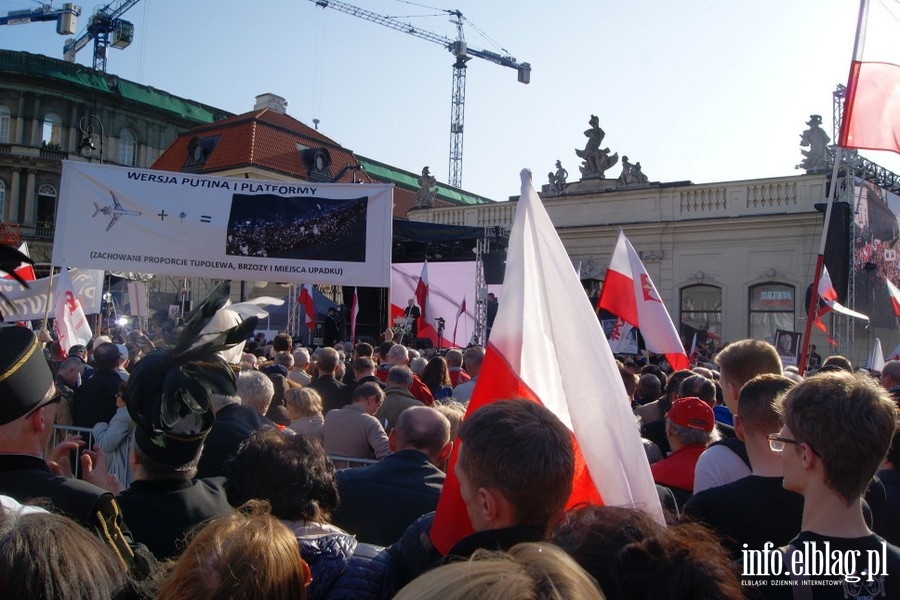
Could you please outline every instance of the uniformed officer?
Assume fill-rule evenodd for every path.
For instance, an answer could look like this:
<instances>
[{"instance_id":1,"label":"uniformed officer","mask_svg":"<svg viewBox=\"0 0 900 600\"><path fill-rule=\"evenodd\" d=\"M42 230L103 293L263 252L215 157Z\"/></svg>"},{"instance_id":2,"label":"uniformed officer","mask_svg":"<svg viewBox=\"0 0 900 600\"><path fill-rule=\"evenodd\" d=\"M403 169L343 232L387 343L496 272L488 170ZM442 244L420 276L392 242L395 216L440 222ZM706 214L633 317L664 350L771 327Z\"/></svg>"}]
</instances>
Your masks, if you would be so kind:
<instances>
[{"instance_id":1,"label":"uniformed officer","mask_svg":"<svg viewBox=\"0 0 900 600\"><path fill-rule=\"evenodd\" d=\"M42 454L53 431L56 407L61 398L55 387L52 375L39 342L34 333L29 329L13 326L0 329L0 493L22 502L37 498L49 500L54 511L70 516L93 530L115 553L125 568L133 568L135 561L130 536L122 521L120 511L113 494L91 483L54 473ZM75 443L70 442L59 447L59 456L64 456ZM55 451L51 461L58 458Z\"/></svg>"}]
</instances>

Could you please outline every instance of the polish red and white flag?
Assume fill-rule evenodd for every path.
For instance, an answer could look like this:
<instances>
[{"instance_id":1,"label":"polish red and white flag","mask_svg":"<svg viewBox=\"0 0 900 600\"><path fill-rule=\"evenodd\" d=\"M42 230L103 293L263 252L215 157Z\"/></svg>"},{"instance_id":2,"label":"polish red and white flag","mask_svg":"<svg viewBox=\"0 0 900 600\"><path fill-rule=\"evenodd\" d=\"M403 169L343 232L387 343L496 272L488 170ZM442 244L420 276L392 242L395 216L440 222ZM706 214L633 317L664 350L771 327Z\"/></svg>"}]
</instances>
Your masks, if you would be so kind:
<instances>
[{"instance_id":1,"label":"polish red and white flag","mask_svg":"<svg viewBox=\"0 0 900 600\"><path fill-rule=\"evenodd\" d=\"M900 317L900 291L890 280L886 280L886 282L890 297L893 310L896 317Z\"/></svg>"},{"instance_id":2,"label":"polish red and white flag","mask_svg":"<svg viewBox=\"0 0 900 600\"><path fill-rule=\"evenodd\" d=\"M467 415L498 399L521 398L542 404L556 414L571 431L576 450L576 471L568 507L587 502L641 508L663 523L662 510L622 380L600 324L557 233L533 187L529 170L522 171L522 189L510 235L504 282L504 301L499 307ZM457 449L454 449L430 535L435 547L444 554L460 539L473 531L454 471Z\"/></svg>"},{"instance_id":3,"label":"polish red and white flag","mask_svg":"<svg viewBox=\"0 0 900 600\"><path fill-rule=\"evenodd\" d=\"M838 144L846 148L885 150L900 153L900 43L900 2L896 0L861 0L854 50L846 92L842 122Z\"/></svg>"},{"instance_id":4,"label":"polish red and white flag","mask_svg":"<svg viewBox=\"0 0 900 600\"><path fill-rule=\"evenodd\" d=\"M314 329L316 325L315 310L315 306L313 296L313 290L311 285L307 284L303 284L299 293L297 301L300 306L303 313L306 326L310 329Z\"/></svg>"},{"instance_id":5,"label":"polish red and white flag","mask_svg":"<svg viewBox=\"0 0 900 600\"><path fill-rule=\"evenodd\" d=\"M639 256L621 229L617 242L598 302L598 307L608 311L634 327L639 329L648 351L665 356L673 370L685 369L689 368L689 360L674 324Z\"/></svg>"}]
</instances>

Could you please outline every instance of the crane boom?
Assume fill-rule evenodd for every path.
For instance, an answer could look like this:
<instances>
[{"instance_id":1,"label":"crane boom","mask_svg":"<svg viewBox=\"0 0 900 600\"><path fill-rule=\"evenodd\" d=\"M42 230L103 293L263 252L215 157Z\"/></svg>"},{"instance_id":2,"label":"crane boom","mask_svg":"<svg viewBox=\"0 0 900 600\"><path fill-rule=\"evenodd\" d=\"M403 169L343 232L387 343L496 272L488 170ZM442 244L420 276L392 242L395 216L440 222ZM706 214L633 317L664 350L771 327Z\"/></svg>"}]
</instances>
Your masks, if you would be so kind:
<instances>
[{"instance_id":1,"label":"crane boom","mask_svg":"<svg viewBox=\"0 0 900 600\"><path fill-rule=\"evenodd\" d=\"M64 47L64 60L74 63L76 54L92 40L94 41L93 68L105 72L107 60L107 47L111 45L120 49L127 47L133 39L134 28L131 22L118 18L141 0L115 0L100 8L92 15L86 32L79 37L66 40ZM109 41L112 33L112 42Z\"/></svg>"},{"instance_id":2,"label":"crane boom","mask_svg":"<svg viewBox=\"0 0 900 600\"><path fill-rule=\"evenodd\" d=\"M468 48L464 38L463 25L465 18L459 10L446 10L457 30L457 36L455 40L420 28L403 21L336 0L309 0L322 8L330 8L431 42L442 46L454 56L451 104L451 139L449 159L449 176L448 181L452 186L460 188L462 184L462 168L466 67L466 63L473 57L480 58L502 66L516 69L519 83L530 84L530 63L520 62L508 54L503 55L489 51Z\"/></svg>"},{"instance_id":3,"label":"crane boom","mask_svg":"<svg viewBox=\"0 0 900 600\"><path fill-rule=\"evenodd\" d=\"M57 21L57 33L61 35L72 35L75 30L77 19L81 12L81 8L71 3L64 3L61 9L53 9L51 5L42 5L39 9L10 11L6 16L0 16L0 25L16 25L36 22Z\"/></svg>"}]
</instances>

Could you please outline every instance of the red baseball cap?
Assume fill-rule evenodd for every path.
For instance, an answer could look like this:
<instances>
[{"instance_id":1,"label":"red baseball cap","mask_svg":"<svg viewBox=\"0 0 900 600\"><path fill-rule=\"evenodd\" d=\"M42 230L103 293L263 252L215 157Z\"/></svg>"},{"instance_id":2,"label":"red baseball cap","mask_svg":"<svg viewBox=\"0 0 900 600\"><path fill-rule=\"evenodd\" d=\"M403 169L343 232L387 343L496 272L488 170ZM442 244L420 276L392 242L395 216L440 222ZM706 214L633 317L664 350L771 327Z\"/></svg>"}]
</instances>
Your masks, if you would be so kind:
<instances>
[{"instance_id":1,"label":"red baseball cap","mask_svg":"<svg viewBox=\"0 0 900 600\"><path fill-rule=\"evenodd\" d=\"M667 414L667 418L674 423L683 427L709 432L713 430L715 423L715 418L712 408L705 402L696 397L686 397L675 400Z\"/></svg>"}]
</instances>

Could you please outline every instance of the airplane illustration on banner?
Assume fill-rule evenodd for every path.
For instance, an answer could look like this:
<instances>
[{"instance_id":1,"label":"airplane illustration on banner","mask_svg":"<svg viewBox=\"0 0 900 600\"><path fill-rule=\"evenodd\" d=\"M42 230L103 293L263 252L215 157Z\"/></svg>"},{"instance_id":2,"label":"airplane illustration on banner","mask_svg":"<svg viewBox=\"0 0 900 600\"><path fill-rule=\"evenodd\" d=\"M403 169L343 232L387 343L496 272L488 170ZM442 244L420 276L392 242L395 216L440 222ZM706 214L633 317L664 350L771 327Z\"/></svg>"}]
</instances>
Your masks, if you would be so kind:
<instances>
[{"instance_id":1,"label":"airplane illustration on banner","mask_svg":"<svg viewBox=\"0 0 900 600\"><path fill-rule=\"evenodd\" d=\"M114 205L103 206L101 207L97 202L93 202L96 210L91 217L96 217L99 213L112 218L111 220L105 230L105 231L109 231L113 225L117 222L120 217L124 215L133 216L139 216L143 213L139 211L124 209L112 191L110 191Z\"/></svg>"}]
</instances>

